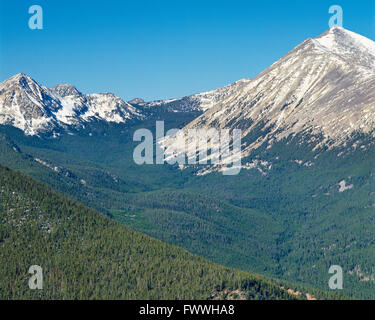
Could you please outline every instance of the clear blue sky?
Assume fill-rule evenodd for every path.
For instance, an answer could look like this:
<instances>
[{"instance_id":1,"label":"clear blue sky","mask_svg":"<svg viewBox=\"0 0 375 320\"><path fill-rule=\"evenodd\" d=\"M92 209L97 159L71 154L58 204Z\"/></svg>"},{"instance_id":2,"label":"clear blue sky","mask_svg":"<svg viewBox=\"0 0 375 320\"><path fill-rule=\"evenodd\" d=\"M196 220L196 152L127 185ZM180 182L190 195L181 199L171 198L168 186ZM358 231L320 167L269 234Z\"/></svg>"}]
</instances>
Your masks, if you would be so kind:
<instances>
[{"instance_id":1,"label":"clear blue sky","mask_svg":"<svg viewBox=\"0 0 375 320\"><path fill-rule=\"evenodd\" d=\"M112 92L127 100L136 97L141 97L147 100L178 97L217 88L245 77L253 77L308 37L314 37L328 29L328 8L335 4L341 5L344 11L344 27L375 40L375 1L331 0L292 1L212 0L153 0L119 1L105 0L101 1L41 0L26 1L22 0L0 0L0 81L20 72L26 73L44 85L51 86L60 83L71 83L84 93L103 92ZM28 26L28 7L34 4L42 5L44 13L44 30L30 30Z\"/></svg>"}]
</instances>

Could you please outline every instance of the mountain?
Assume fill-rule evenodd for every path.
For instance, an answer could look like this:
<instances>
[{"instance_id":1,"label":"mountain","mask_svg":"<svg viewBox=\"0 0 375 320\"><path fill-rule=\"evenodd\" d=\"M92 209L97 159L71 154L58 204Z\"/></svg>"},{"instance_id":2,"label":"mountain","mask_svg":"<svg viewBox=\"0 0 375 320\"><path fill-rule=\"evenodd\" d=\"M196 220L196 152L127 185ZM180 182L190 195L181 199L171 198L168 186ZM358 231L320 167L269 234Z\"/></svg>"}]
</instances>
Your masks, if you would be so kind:
<instances>
[{"instance_id":1,"label":"mountain","mask_svg":"<svg viewBox=\"0 0 375 320\"><path fill-rule=\"evenodd\" d=\"M0 125L9 125L20 129L27 135L39 135L44 134L56 137L63 131L79 128L96 121L101 121L109 123L125 124L139 120L154 119L159 113L164 117L169 113L179 113L186 114L187 119L197 116L212 106L218 101L247 82L246 78L231 85L208 92L177 99L146 102L139 97L127 102L111 93L89 94L84 94L71 84L60 84L50 88L43 86L27 75L20 73L0 83Z\"/></svg>"},{"instance_id":2,"label":"mountain","mask_svg":"<svg viewBox=\"0 0 375 320\"><path fill-rule=\"evenodd\" d=\"M124 123L131 119L138 118L143 118L139 110L111 93L93 94L85 95L78 91L74 86L66 84L58 85L53 88L49 89L41 85L30 77L24 74L20 73L0 83L0 124L11 125L20 129L27 135L35 135L39 133L52 133L56 134L59 128L65 128L71 125L84 125L85 123L97 120L102 120L107 122Z\"/></svg>"},{"instance_id":3,"label":"mountain","mask_svg":"<svg viewBox=\"0 0 375 320\"><path fill-rule=\"evenodd\" d=\"M129 229L113 221L73 200L63 196L23 175L0 166L0 259L8 262L0 269L0 299L219 299L303 299L315 297L341 298L314 290L310 291L273 280L223 267L191 254L180 248L169 245ZM31 265L40 265L43 271L43 290L29 290L28 285L28 270Z\"/></svg>"},{"instance_id":4,"label":"mountain","mask_svg":"<svg viewBox=\"0 0 375 320\"><path fill-rule=\"evenodd\" d=\"M258 147L271 148L274 143L289 138L299 136L299 140L310 144L313 149L338 147L349 143L356 144L359 149L369 147L352 137L361 133L374 138L375 118L375 42L340 27L334 27L314 39L308 39L272 65L255 78L246 82L240 87L224 96L212 107L185 127L186 130L196 128L241 129L244 145L243 155L247 156ZM373 139L367 143L373 144Z\"/></svg>"},{"instance_id":5,"label":"mountain","mask_svg":"<svg viewBox=\"0 0 375 320\"><path fill-rule=\"evenodd\" d=\"M39 130L54 127L58 124L54 115L61 107L60 101L56 99L49 89L41 86L29 77L23 74L18 74L0 84L0 123L14 126L21 129L27 134L34 134Z\"/></svg>"},{"instance_id":6,"label":"mountain","mask_svg":"<svg viewBox=\"0 0 375 320\"><path fill-rule=\"evenodd\" d=\"M245 78L223 87L210 91L192 95L180 98L165 100L161 100L144 103L142 105L148 108L158 107L162 106L171 112L180 111L207 111L221 101L232 94L240 90L245 85L251 81Z\"/></svg>"},{"instance_id":7,"label":"mountain","mask_svg":"<svg viewBox=\"0 0 375 320\"><path fill-rule=\"evenodd\" d=\"M135 98L131 100L128 102L131 104L141 105L145 104L145 101L141 98Z\"/></svg>"}]
</instances>

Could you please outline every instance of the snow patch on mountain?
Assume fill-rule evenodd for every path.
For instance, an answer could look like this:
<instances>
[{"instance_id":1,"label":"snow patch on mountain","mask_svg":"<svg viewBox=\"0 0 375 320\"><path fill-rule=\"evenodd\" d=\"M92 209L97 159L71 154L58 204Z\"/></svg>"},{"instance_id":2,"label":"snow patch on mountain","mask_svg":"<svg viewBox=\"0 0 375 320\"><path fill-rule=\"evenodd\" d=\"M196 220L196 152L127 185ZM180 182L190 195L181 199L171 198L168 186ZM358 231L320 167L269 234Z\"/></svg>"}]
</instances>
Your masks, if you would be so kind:
<instances>
[{"instance_id":1,"label":"snow patch on mountain","mask_svg":"<svg viewBox=\"0 0 375 320\"><path fill-rule=\"evenodd\" d=\"M352 60L354 64L359 64L372 69L375 69L375 42L365 37L340 27L332 27L331 29L315 39L316 43L329 52L338 55L346 60Z\"/></svg>"}]
</instances>

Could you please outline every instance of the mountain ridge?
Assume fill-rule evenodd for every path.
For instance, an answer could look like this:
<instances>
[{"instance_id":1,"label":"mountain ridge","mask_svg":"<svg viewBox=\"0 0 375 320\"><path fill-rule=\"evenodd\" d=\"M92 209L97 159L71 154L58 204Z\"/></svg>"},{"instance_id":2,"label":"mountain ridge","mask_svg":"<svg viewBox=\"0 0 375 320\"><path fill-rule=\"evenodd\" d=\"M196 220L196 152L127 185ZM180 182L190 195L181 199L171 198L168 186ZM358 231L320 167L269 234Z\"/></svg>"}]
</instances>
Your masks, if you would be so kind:
<instances>
[{"instance_id":1,"label":"mountain ridge","mask_svg":"<svg viewBox=\"0 0 375 320\"><path fill-rule=\"evenodd\" d=\"M65 128L70 125L78 125L95 119L118 123L124 123L131 119L142 117L138 109L132 105L111 93L83 94L70 84L64 84L58 85L50 89L41 85L26 74L20 73L0 83L0 124L11 125L20 129L27 135L35 135L45 132L52 132L60 128Z\"/></svg>"},{"instance_id":2,"label":"mountain ridge","mask_svg":"<svg viewBox=\"0 0 375 320\"><path fill-rule=\"evenodd\" d=\"M302 135L307 143L314 144L313 149L326 147L331 148L343 145L351 140L358 133L363 133L374 137L375 121L375 68L371 69L367 63L370 58L375 60L375 44L370 40L363 41L362 37L344 29L335 26L315 39L307 39L246 84L238 91L227 96L215 106L187 125L184 130L203 128L230 129L242 129L244 156L250 155L252 151L262 146L270 149L275 142L291 137ZM348 46L355 42L352 37L361 39L361 43L371 44L370 50L365 50L363 45L360 46L364 59L359 58L356 46L348 55ZM342 46L342 54L337 54ZM331 43L332 50L328 50Z\"/></svg>"},{"instance_id":3,"label":"mountain ridge","mask_svg":"<svg viewBox=\"0 0 375 320\"><path fill-rule=\"evenodd\" d=\"M313 39L309 38L292 50L253 79L242 79L226 86L210 91L175 99L146 102L140 99L133 99L131 104L110 93L98 94L83 94L70 84L61 84L49 89L22 73L0 83L0 123L14 125L30 135L51 131L60 126L65 127L84 123L95 119L110 122L125 123L132 119L145 119L145 112L161 107L170 112L202 111L203 115L194 120L187 128L197 127L215 122L218 127L232 127L237 123L250 120L253 124L244 129L245 136L261 122L265 122L267 129L273 126L271 139L278 140L302 131L311 131L315 134L323 134L325 143L330 139L343 140L342 131L346 137L357 130L367 132L374 128L374 120L371 116L374 110L375 67L375 42L342 28L334 27ZM248 146L248 151L260 145L258 142ZM344 113L339 109L338 105L345 107ZM283 132L276 134L277 130L282 127ZM327 104L327 108L320 108L322 104ZM262 143L266 142L268 138L264 138ZM346 108L351 103L351 109Z\"/></svg>"}]
</instances>

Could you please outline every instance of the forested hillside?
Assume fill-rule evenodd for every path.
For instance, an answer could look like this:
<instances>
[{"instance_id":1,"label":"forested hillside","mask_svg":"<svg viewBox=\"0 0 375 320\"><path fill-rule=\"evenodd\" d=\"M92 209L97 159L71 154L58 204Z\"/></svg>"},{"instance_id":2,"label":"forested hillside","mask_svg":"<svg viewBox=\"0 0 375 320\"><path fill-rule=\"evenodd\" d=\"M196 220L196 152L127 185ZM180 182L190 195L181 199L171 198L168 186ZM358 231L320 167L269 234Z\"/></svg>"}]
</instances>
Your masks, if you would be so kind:
<instances>
[{"instance_id":1,"label":"forested hillside","mask_svg":"<svg viewBox=\"0 0 375 320\"><path fill-rule=\"evenodd\" d=\"M230 295L232 291L240 292L242 298L253 299L292 299L305 297L290 294L276 281L266 280L261 277L223 267L191 254L180 248L166 244L130 229L77 202L66 197L23 175L1 166L0 171L0 258L2 262L0 270L0 299L201 299L237 297L239 295ZM28 270L31 265L40 265L43 269L43 290L30 290L28 286L29 277Z\"/></svg>"},{"instance_id":2,"label":"forested hillside","mask_svg":"<svg viewBox=\"0 0 375 320\"><path fill-rule=\"evenodd\" d=\"M372 298L374 294L373 285L373 269L374 245L371 231L373 227L374 157L375 151L373 147L365 152L348 154L344 157L337 157L341 150L331 150L318 157L319 149L314 153L305 145L300 145L294 141L282 141L247 161L259 161L259 166L249 170L242 169L240 175L233 177L223 177L220 173L196 177L189 169L181 171L171 166L137 166L132 159L133 145L130 141L132 134L124 128L99 123L83 131L53 139L30 137L25 137L22 132L8 127L0 127L4 134L0 140L0 164L18 170L138 231L173 245L177 245L217 263L226 266L323 290L328 290L329 268L334 263L343 267L345 280L343 295L361 298ZM341 192L339 183L343 181L353 188ZM267 169L266 163L272 164L272 169Z\"/></svg>"}]
</instances>

